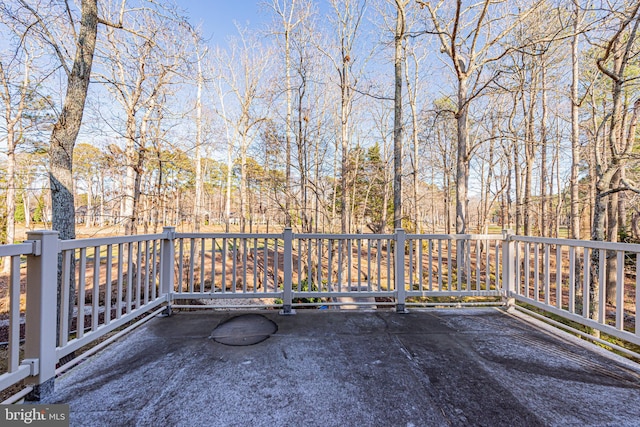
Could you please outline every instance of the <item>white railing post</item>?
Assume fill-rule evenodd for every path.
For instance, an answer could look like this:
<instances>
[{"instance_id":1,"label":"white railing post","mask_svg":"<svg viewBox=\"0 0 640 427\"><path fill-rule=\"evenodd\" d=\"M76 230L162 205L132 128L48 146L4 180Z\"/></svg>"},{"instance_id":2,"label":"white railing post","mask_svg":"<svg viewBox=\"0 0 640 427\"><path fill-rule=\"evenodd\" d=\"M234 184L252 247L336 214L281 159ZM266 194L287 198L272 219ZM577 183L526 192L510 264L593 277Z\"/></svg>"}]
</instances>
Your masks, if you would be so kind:
<instances>
[{"instance_id":1,"label":"white railing post","mask_svg":"<svg viewBox=\"0 0 640 427\"><path fill-rule=\"evenodd\" d=\"M396 293L396 312L401 313L406 313L406 300L405 277L405 257L406 235L405 229L397 228L395 231L394 260L394 266L395 270L394 273Z\"/></svg>"},{"instance_id":2,"label":"white railing post","mask_svg":"<svg viewBox=\"0 0 640 427\"><path fill-rule=\"evenodd\" d=\"M515 241L512 240L513 232L512 230L503 230L503 242L502 265L502 289L501 289L507 310L513 309L515 302L514 294L516 289L515 286L515 274L516 260Z\"/></svg>"},{"instance_id":3,"label":"white railing post","mask_svg":"<svg viewBox=\"0 0 640 427\"><path fill-rule=\"evenodd\" d=\"M39 230L27 233L27 239L34 244L34 250L32 254L27 256L26 320L25 347L23 364L29 364L31 368L31 376L25 381L34 388L27 399L37 401L53 392L54 388L55 369L57 361L56 350L57 301L58 289L57 277L58 253L58 231ZM65 282L62 286L69 286Z\"/></svg>"},{"instance_id":4,"label":"white railing post","mask_svg":"<svg viewBox=\"0 0 640 427\"><path fill-rule=\"evenodd\" d=\"M292 254L293 250L293 234L291 228L285 228L283 234L284 245L283 268L283 306L280 314L285 315L290 315L295 314L295 310L292 309L292 286L293 258ZM279 280L276 276L275 281Z\"/></svg>"},{"instance_id":5,"label":"white railing post","mask_svg":"<svg viewBox=\"0 0 640 427\"><path fill-rule=\"evenodd\" d=\"M175 254L175 227L163 227L163 232L164 236L161 245L161 254L160 283L159 290L161 296L166 296L167 300L167 308L165 314L171 315L171 310L172 296L174 288Z\"/></svg>"}]
</instances>

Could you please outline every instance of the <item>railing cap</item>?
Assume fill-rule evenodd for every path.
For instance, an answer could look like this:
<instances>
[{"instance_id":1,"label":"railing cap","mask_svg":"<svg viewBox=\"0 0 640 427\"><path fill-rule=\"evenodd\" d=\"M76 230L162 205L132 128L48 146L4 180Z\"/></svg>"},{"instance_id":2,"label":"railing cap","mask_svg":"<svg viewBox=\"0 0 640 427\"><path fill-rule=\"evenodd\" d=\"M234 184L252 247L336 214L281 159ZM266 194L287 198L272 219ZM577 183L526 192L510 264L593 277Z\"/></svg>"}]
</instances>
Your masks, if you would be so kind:
<instances>
[{"instance_id":1,"label":"railing cap","mask_svg":"<svg viewBox=\"0 0 640 427\"><path fill-rule=\"evenodd\" d=\"M163 233L167 239L175 239L176 234L175 227L171 226L164 226L163 229Z\"/></svg>"},{"instance_id":2,"label":"railing cap","mask_svg":"<svg viewBox=\"0 0 640 427\"><path fill-rule=\"evenodd\" d=\"M55 230L33 230L27 232L27 238L30 239L34 238L37 236L47 236L54 235L58 236L59 232Z\"/></svg>"},{"instance_id":3,"label":"railing cap","mask_svg":"<svg viewBox=\"0 0 640 427\"><path fill-rule=\"evenodd\" d=\"M514 235L514 231L511 229L503 229L502 232L504 238L507 238L507 236L511 236Z\"/></svg>"}]
</instances>

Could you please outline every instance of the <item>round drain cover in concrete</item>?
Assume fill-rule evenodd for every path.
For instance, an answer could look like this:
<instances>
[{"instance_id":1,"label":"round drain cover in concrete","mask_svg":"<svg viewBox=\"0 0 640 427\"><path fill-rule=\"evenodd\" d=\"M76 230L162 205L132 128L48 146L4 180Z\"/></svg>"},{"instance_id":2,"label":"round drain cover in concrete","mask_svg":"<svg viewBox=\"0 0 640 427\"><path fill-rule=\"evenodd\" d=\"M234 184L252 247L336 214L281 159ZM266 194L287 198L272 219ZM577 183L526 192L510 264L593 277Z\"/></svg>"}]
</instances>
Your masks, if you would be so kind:
<instances>
[{"instance_id":1,"label":"round drain cover in concrete","mask_svg":"<svg viewBox=\"0 0 640 427\"><path fill-rule=\"evenodd\" d=\"M274 322L259 314L247 314L234 317L218 325L213 331L210 337L217 342L222 344L234 346L246 346L260 343L268 338L278 330L277 326Z\"/></svg>"}]
</instances>

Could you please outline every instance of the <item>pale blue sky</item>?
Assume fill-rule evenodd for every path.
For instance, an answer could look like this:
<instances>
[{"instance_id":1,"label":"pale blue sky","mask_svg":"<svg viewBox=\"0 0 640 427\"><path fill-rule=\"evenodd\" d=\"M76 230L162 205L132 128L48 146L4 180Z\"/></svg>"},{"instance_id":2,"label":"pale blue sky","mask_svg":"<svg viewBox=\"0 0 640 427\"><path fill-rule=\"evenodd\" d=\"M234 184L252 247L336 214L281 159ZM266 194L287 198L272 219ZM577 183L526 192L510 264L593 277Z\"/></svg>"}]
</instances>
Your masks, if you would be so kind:
<instances>
[{"instance_id":1,"label":"pale blue sky","mask_svg":"<svg viewBox=\"0 0 640 427\"><path fill-rule=\"evenodd\" d=\"M270 18L270 14L261 4L262 0L179 0L180 6L186 10L189 18L192 25L196 26L201 23L202 32L205 39L211 39L212 44L223 43L225 38L231 35L236 35L237 31L233 21L236 21L243 26L249 26L256 28L262 23Z\"/></svg>"}]
</instances>

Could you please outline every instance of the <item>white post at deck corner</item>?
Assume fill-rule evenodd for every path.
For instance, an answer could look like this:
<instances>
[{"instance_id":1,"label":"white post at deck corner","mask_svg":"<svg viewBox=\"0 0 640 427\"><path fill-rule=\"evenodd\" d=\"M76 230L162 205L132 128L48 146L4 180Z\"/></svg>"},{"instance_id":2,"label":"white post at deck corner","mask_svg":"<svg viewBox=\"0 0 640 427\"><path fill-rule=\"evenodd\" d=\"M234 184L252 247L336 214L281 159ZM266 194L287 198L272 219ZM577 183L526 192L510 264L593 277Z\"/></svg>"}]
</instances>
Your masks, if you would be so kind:
<instances>
[{"instance_id":1,"label":"white post at deck corner","mask_svg":"<svg viewBox=\"0 0 640 427\"><path fill-rule=\"evenodd\" d=\"M405 272L404 268L405 264L405 256L406 234L405 230L401 228L397 228L395 231L395 237L396 239L394 249L394 265L395 269L394 274L396 295L396 312L401 313L406 313L406 300L405 277Z\"/></svg>"},{"instance_id":2,"label":"white post at deck corner","mask_svg":"<svg viewBox=\"0 0 640 427\"><path fill-rule=\"evenodd\" d=\"M29 400L38 400L48 394L52 393L57 360L56 349L56 339L58 282L57 265L59 248L57 231L42 230L27 232L27 241L32 242L34 246L34 253L27 256L26 321L24 363L31 365L31 376L25 381L35 387Z\"/></svg>"},{"instance_id":3,"label":"white post at deck corner","mask_svg":"<svg viewBox=\"0 0 640 427\"><path fill-rule=\"evenodd\" d=\"M506 305L507 310L512 309L515 304L515 270L516 264L515 253L515 241L511 238L513 235L513 230L503 230L503 233L502 274L502 291Z\"/></svg>"},{"instance_id":4,"label":"white post at deck corner","mask_svg":"<svg viewBox=\"0 0 640 427\"><path fill-rule=\"evenodd\" d=\"M161 296L166 296L168 305L172 302L171 297L174 287L175 252L175 227L166 226L162 228L164 237L161 244L161 259L160 264L161 268L160 273L160 284L159 288ZM170 308L168 313L170 315Z\"/></svg>"},{"instance_id":5,"label":"white post at deck corner","mask_svg":"<svg viewBox=\"0 0 640 427\"><path fill-rule=\"evenodd\" d=\"M285 228L283 234L284 245L283 268L283 306L280 314L287 315L295 314L295 310L292 309L292 292L293 256L293 233L291 228ZM277 287L278 278L274 277L275 285Z\"/></svg>"}]
</instances>

